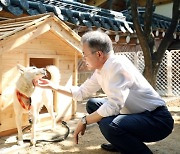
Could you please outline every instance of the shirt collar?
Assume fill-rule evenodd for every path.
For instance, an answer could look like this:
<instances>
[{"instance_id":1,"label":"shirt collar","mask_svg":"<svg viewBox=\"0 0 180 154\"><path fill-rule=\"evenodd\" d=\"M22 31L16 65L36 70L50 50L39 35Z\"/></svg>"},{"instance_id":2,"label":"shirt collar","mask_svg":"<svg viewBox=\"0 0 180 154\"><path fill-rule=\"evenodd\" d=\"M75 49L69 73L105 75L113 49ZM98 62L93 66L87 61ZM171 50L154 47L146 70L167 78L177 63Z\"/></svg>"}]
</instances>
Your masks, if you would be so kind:
<instances>
[{"instance_id":1,"label":"shirt collar","mask_svg":"<svg viewBox=\"0 0 180 154\"><path fill-rule=\"evenodd\" d=\"M101 69L97 69L97 72L100 73L104 70L108 68L109 66L110 61L111 62L112 57L116 56L114 54L114 52L111 52L108 58L104 64Z\"/></svg>"}]
</instances>

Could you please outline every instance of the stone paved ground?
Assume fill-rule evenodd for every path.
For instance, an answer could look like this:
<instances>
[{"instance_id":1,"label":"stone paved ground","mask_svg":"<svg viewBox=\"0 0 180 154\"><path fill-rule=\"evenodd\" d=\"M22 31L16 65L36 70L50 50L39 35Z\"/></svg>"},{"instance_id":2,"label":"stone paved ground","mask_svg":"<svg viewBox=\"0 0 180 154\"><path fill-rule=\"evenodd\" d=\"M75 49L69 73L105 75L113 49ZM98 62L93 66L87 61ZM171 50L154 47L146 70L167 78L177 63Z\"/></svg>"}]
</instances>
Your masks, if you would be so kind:
<instances>
[{"instance_id":1,"label":"stone paved ground","mask_svg":"<svg viewBox=\"0 0 180 154\"><path fill-rule=\"evenodd\" d=\"M1 137L0 140L0 154L34 154L56 154L60 153L65 154L92 154L96 153L103 154L112 154L109 152L103 151L100 147L100 145L106 141L102 135L101 134L98 128L98 125L96 124L89 125L84 136L80 137L79 144L75 145L73 141L73 130L75 129L77 121L79 120L79 118L86 114L85 109L85 103L78 103L78 109L77 116L75 119L68 121L68 125L69 125L71 131L69 136L68 137L65 141L53 143L49 142L44 142L38 143L36 147L29 146L29 143L25 143L24 147L16 145L16 135L14 135L6 137ZM149 148L152 149L153 153L156 154L180 154L180 144L179 140L180 134L180 99L168 98L163 98L167 101L167 105L172 114L175 121L175 126L173 131L171 135L170 135L165 139L161 141L154 143L152 143L148 144ZM43 132L39 132L42 137Z\"/></svg>"}]
</instances>

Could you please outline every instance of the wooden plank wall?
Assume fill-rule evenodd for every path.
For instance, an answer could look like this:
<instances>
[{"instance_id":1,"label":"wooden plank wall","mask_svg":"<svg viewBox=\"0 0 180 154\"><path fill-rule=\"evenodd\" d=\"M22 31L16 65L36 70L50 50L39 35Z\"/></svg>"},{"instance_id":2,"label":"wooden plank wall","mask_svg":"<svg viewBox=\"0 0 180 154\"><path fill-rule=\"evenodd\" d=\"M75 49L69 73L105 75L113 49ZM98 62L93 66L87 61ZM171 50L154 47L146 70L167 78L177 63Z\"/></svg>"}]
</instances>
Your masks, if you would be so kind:
<instances>
[{"instance_id":1,"label":"wooden plank wall","mask_svg":"<svg viewBox=\"0 0 180 154\"><path fill-rule=\"evenodd\" d=\"M60 84L67 87L71 87L73 85L74 77L75 79L74 70L74 57L64 56L60 56L59 59L59 66L61 73L61 80ZM75 114L74 108L73 104L74 105L72 98L58 93L57 96L57 102L56 107L55 107L58 114L58 116L63 117L68 117L68 119Z\"/></svg>"},{"instance_id":2,"label":"wooden plank wall","mask_svg":"<svg viewBox=\"0 0 180 154\"><path fill-rule=\"evenodd\" d=\"M34 59L37 54L37 58L48 57L56 57L57 63L60 69L61 75L61 84L63 85L70 86L74 84L75 76L75 63L75 52L76 50L63 41L51 32L48 32L32 40L13 50L9 52L8 51L1 56L1 61L2 65L0 68L0 76L2 87L1 85L4 100L1 99L0 106L0 115L1 119L0 124L0 132L16 128L14 117L14 113L12 103L12 93L4 95L5 92L8 91L7 89L15 86L15 83L18 77L17 72L16 65L19 63L27 67L27 61L28 55L34 55ZM60 94L56 94L56 98L55 109L61 117L67 117L71 118L75 114L74 106L73 108L74 103L71 98ZM27 113L23 118L23 124L26 125L28 124L27 119Z\"/></svg>"}]
</instances>

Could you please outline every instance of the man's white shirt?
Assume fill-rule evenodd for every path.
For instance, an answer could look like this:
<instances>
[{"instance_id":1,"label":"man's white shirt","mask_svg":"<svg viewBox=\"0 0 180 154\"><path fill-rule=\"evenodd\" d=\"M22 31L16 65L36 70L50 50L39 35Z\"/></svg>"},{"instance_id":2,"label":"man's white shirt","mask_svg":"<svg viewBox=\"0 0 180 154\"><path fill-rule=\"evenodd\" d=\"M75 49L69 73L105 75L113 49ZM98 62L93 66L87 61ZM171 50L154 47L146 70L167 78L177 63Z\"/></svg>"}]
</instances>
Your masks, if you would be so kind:
<instances>
[{"instance_id":1,"label":"man's white shirt","mask_svg":"<svg viewBox=\"0 0 180 154\"><path fill-rule=\"evenodd\" d=\"M166 105L165 103L159 95L152 87L138 70L132 63L129 59L124 56L120 55L116 55L112 54L107 60L104 64L101 70L95 70L92 76L88 79L79 87L72 87L71 90L74 100L80 101L87 97L91 96L95 92L101 88L105 93L107 97L107 100L97 111L98 114L104 117L121 114L129 114L138 113L142 112L146 110L151 111L160 106Z\"/></svg>"}]
</instances>

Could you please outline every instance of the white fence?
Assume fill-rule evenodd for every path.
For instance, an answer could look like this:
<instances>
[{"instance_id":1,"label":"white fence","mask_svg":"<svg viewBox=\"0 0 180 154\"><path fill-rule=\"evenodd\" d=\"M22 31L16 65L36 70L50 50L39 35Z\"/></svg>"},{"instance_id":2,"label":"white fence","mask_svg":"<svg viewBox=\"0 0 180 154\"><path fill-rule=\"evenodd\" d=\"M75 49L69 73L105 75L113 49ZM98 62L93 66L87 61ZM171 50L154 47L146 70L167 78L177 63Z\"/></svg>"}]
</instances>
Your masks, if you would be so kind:
<instances>
[{"instance_id":1,"label":"white fence","mask_svg":"<svg viewBox=\"0 0 180 154\"><path fill-rule=\"evenodd\" d=\"M160 68L158 72L157 77L156 85L158 93L162 96L180 96L180 51L178 50L173 50L169 51L166 51L160 66ZM129 58L140 71L142 74L144 67L144 58L142 50L137 52L121 52L116 54L122 54Z\"/></svg>"},{"instance_id":2,"label":"white fence","mask_svg":"<svg viewBox=\"0 0 180 154\"><path fill-rule=\"evenodd\" d=\"M180 50L173 50L171 51L166 51L161 64L160 67L157 77L156 85L157 89L157 92L162 96L180 96ZM144 58L142 50L137 52L120 52L115 54L120 54L124 55L129 59L130 59L139 70L142 74L144 67ZM80 72L78 76L79 82L78 80L79 85L85 81L92 73L93 72Z\"/></svg>"}]
</instances>

